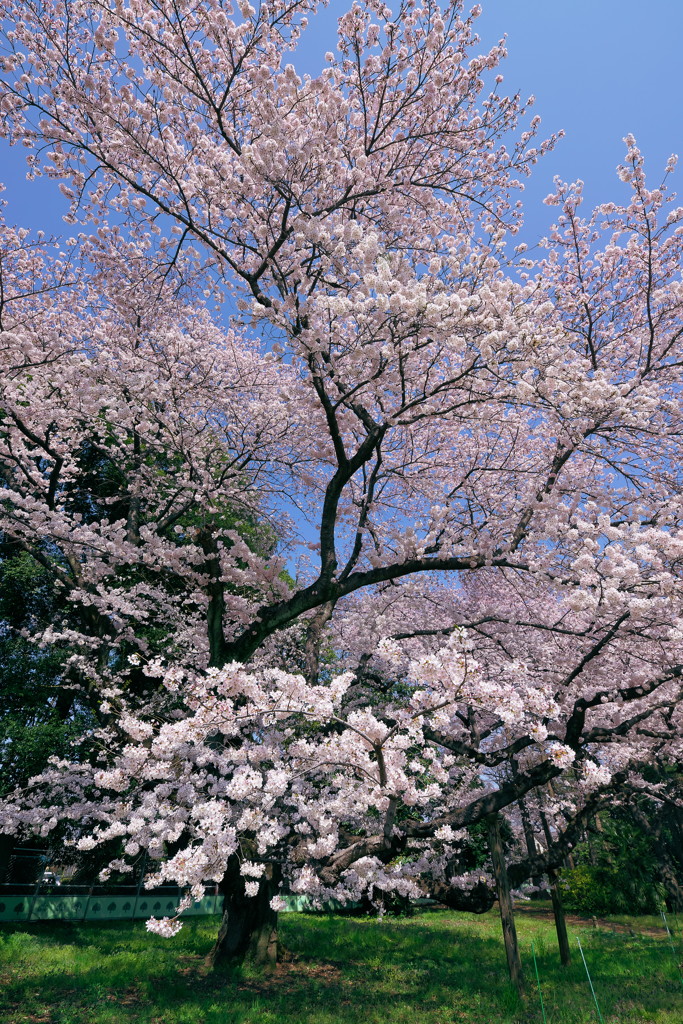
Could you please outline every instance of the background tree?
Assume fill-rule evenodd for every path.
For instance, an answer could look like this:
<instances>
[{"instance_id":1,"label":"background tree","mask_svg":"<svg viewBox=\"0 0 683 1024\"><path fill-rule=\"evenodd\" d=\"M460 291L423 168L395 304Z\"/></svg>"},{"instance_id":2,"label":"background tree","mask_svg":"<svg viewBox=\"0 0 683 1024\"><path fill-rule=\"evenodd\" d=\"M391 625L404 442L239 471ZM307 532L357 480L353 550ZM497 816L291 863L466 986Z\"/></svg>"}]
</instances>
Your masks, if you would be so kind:
<instances>
[{"instance_id":1,"label":"background tree","mask_svg":"<svg viewBox=\"0 0 683 1024\"><path fill-rule=\"evenodd\" d=\"M566 906L583 914L629 913L658 913L664 905L673 910L680 908L682 878L680 809L677 805L680 798L673 795L680 782L672 771L658 773L652 765L644 770L649 782L648 788L624 787L618 798L588 821L581 842L577 845L573 859L574 867L562 872L562 887Z\"/></svg>"}]
</instances>

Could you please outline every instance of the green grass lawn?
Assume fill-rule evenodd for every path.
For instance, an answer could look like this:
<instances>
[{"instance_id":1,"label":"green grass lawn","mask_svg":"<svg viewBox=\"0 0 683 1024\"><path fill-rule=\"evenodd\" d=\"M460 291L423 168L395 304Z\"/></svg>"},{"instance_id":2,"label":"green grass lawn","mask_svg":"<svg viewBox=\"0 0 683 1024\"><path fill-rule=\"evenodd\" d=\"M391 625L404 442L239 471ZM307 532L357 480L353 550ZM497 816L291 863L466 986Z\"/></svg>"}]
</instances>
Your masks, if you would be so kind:
<instances>
[{"instance_id":1,"label":"green grass lawn","mask_svg":"<svg viewBox=\"0 0 683 1024\"><path fill-rule=\"evenodd\" d=\"M526 1003L521 1003L509 986L497 912L481 916L434 910L406 919L358 919L291 914L282 916L283 961L271 977L257 977L242 973L228 980L207 976L203 962L216 930L216 918L191 921L174 941L147 934L143 923L3 925L0 929L0 1021L5 1024L362 1024L535 1024L542 1021L531 956L531 940L535 944L548 1024L581 1024L598 1020L575 939L581 938L605 1024L683 1024L683 982L659 918L614 918L592 927L590 921L569 921L575 963L565 970L559 967L552 921L545 906L532 905L518 913L518 929L528 988ZM683 935L673 935L679 954L683 953Z\"/></svg>"}]
</instances>

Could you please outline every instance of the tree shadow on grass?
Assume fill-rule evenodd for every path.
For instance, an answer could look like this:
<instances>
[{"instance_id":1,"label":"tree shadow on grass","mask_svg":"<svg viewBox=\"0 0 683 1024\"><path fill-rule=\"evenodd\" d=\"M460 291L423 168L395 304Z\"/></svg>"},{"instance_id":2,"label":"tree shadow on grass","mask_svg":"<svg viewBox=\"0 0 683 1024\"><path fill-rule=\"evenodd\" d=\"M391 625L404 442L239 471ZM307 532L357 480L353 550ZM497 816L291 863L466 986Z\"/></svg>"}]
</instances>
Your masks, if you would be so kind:
<instances>
[{"instance_id":1,"label":"tree shadow on grass","mask_svg":"<svg viewBox=\"0 0 683 1024\"><path fill-rule=\"evenodd\" d=\"M509 986L501 937L494 917L436 914L405 920L384 920L288 915L282 919L283 958L273 975L261 976L242 969L226 975L206 975L202 965L213 938L214 922L192 922L174 941L164 940L122 922L92 925L32 926L17 944L18 959L13 965L9 930L4 928L5 965L0 967L7 1019L42 1020L55 1024L227 1024L412 1024L493 1024L534 1023L541 1020L529 954L531 936L535 937L546 1010L552 1024L582 1024L596 1017L581 960L568 969L560 969L550 929L542 922L521 922L520 936L530 996L523 1008ZM605 1020L633 1021L653 1019L661 1011L673 1014L657 1020L683 1021L683 1002L672 970L663 970L666 948L654 940L593 932L582 936Z\"/></svg>"}]
</instances>

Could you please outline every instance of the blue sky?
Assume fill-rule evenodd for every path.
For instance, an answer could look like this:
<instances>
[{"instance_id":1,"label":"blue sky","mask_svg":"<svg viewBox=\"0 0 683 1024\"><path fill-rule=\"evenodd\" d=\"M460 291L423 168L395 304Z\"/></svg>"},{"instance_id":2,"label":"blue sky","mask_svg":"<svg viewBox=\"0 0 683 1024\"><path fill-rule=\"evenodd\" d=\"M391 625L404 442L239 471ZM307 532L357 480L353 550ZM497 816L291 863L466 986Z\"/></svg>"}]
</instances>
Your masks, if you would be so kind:
<instances>
[{"instance_id":1,"label":"blue sky","mask_svg":"<svg viewBox=\"0 0 683 1024\"><path fill-rule=\"evenodd\" d=\"M483 46L507 33L509 57L502 68L506 90L536 95L535 112L541 115L543 135L564 128L567 137L539 164L527 188L525 240L531 244L546 230L553 212L542 205L542 198L550 191L554 174L570 181L581 177L586 183L586 200L592 203L618 198L621 192L614 170L624 154L623 137L629 131L636 136L654 184L670 153L679 153L683 165L683 79L680 49L683 38L683 0L481 0L484 12L478 23ZM3 197L9 201L8 219L35 230L72 233L61 221L66 205L53 181L25 182L25 151L0 143L0 179L8 187ZM347 8L347 0L331 0L330 6L313 21L296 67L313 74L321 68L325 51L334 48L336 18ZM674 179L683 194L683 166Z\"/></svg>"}]
</instances>

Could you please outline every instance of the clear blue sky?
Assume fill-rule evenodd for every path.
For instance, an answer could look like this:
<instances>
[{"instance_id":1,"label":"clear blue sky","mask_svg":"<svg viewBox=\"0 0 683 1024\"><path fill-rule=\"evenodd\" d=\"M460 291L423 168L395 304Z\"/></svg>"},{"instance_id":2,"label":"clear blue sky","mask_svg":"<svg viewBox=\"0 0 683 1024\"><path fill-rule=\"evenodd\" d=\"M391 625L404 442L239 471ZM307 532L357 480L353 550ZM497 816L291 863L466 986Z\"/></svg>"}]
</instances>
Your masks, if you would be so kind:
<instances>
[{"instance_id":1,"label":"clear blue sky","mask_svg":"<svg viewBox=\"0 0 683 1024\"><path fill-rule=\"evenodd\" d=\"M683 191L683 0L481 0L484 12L478 23L483 46L507 33L509 57L502 68L506 90L536 95L536 111L542 118L545 135L563 128L567 137L539 164L527 190L527 226L523 236L530 243L545 231L552 213L541 204L557 173L566 180L583 178L590 203L618 198L620 186L613 171L625 152L621 139L628 132L635 134L654 182L670 153L680 153L682 165L676 176L679 193ZM66 205L54 182L25 183L24 151L0 143L0 179L8 187L3 197L10 202L9 219L34 229L71 232L60 220ZM322 65L324 52L334 48L336 19L347 7L347 0L330 0L330 6L311 24L297 69L315 74Z\"/></svg>"}]
</instances>

